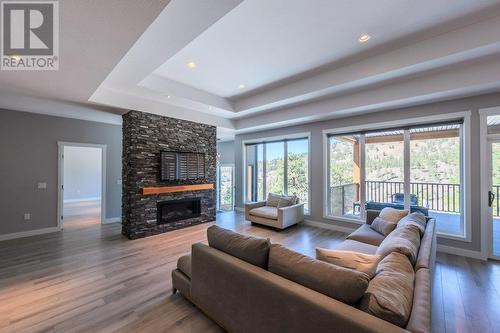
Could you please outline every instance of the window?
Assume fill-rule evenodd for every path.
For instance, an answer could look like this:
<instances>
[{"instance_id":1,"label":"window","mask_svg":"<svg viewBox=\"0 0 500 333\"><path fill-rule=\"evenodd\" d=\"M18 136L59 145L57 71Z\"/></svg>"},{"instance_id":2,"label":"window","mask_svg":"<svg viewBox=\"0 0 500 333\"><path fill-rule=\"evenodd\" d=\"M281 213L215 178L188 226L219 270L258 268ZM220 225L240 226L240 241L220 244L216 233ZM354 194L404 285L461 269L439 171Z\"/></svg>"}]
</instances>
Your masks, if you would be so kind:
<instances>
[{"instance_id":1,"label":"window","mask_svg":"<svg viewBox=\"0 0 500 333\"><path fill-rule=\"evenodd\" d=\"M363 220L367 209L379 210L385 207L404 208L421 212L436 219L439 233L462 237L465 236L464 218L463 161L462 154L463 150L462 119L451 122L388 129L384 130L330 135L327 136L327 196L326 215L330 217L338 217Z\"/></svg>"},{"instance_id":2,"label":"window","mask_svg":"<svg viewBox=\"0 0 500 333\"><path fill-rule=\"evenodd\" d=\"M267 142L249 143L245 145L246 167L246 190L245 197L247 201L259 201L267 199L267 193L275 193L289 195L296 195L305 206L305 210L308 210L309 200L309 138L294 138L292 139L275 140Z\"/></svg>"},{"instance_id":3,"label":"window","mask_svg":"<svg viewBox=\"0 0 500 333\"><path fill-rule=\"evenodd\" d=\"M329 137L329 174L330 188L328 192L328 215L335 216L360 217L359 192L360 187L359 148L359 135L347 135L345 136L333 136Z\"/></svg>"}]
</instances>

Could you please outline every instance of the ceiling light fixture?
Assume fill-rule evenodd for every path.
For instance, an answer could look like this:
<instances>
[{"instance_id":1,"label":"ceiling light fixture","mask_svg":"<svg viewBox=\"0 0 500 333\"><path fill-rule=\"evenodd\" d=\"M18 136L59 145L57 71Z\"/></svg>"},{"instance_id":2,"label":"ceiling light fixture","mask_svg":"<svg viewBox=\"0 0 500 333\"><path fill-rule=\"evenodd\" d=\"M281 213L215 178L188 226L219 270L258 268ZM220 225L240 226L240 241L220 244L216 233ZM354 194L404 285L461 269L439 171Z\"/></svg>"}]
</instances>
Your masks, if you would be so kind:
<instances>
[{"instance_id":1,"label":"ceiling light fixture","mask_svg":"<svg viewBox=\"0 0 500 333\"><path fill-rule=\"evenodd\" d=\"M169 99L172 97L169 95L166 96L168 100Z\"/></svg>"},{"instance_id":2,"label":"ceiling light fixture","mask_svg":"<svg viewBox=\"0 0 500 333\"><path fill-rule=\"evenodd\" d=\"M187 67L191 69L197 68L196 67L196 63L192 61L191 61L187 63Z\"/></svg>"},{"instance_id":3,"label":"ceiling light fixture","mask_svg":"<svg viewBox=\"0 0 500 333\"><path fill-rule=\"evenodd\" d=\"M359 36L358 41L362 43L367 42L371 37L370 35L366 34L361 34L363 35Z\"/></svg>"},{"instance_id":4,"label":"ceiling light fixture","mask_svg":"<svg viewBox=\"0 0 500 333\"><path fill-rule=\"evenodd\" d=\"M244 89L245 87L245 85L243 84L239 84L238 88L239 86L239 89Z\"/></svg>"},{"instance_id":5,"label":"ceiling light fixture","mask_svg":"<svg viewBox=\"0 0 500 333\"><path fill-rule=\"evenodd\" d=\"M22 58L18 55L14 55L10 57L13 58L11 59L18 61Z\"/></svg>"}]
</instances>

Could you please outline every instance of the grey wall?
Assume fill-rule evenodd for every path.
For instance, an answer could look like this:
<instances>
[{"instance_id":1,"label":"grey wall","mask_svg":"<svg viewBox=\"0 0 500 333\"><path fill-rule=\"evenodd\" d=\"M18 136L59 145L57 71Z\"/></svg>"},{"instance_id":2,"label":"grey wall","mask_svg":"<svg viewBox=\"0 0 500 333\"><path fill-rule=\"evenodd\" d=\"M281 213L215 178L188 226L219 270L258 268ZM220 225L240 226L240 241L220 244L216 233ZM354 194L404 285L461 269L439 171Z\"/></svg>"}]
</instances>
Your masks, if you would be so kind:
<instances>
[{"instance_id":1,"label":"grey wall","mask_svg":"<svg viewBox=\"0 0 500 333\"><path fill-rule=\"evenodd\" d=\"M471 206L472 242L464 242L447 239L439 239L439 244L471 250L480 251L480 171L482 166L479 154L479 118L478 109L500 105L500 94L486 95L401 109L386 111L313 123L254 133L237 135L235 139L235 184L236 188L235 201L237 207L243 207L243 171L242 141L246 140L307 132L311 133L311 192L310 205L311 215L308 219L329 223L333 221L323 219L323 143L322 130L330 129L396 120L470 110L472 112L471 123ZM336 221L334 223L341 226L354 228L354 224Z\"/></svg>"},{"instance_id":2,"label":"grey wall","mask_svg":"<svg viewBox=\"0 0 500 333\"><path fill-rule=\"evenodd\" d=\"M102 149L93 147L80 147L66 146L64 149L64 200L83 200L88 199L101 198L101 191Z\"/></svg>"},{"instance_id":3,"label":"grey wall","mask_svg":"<svg viewBox=\"0 0 500 333\"><path fill-rule=\"evenodd\" d=\"M217 152L220 156L219 161L222 164L234 164L235 162L235 158L234 160L235 154L234 141L227 141L225 142L218 142L217 145Z\"/></svg>"},{"instance_id":4,"label":"grey wall","mask_svg":"<svg viewBox=\"0 0 500 333\"><path fill-rule=\"evenodd\" d=\"M107 145L106 184L107 189L106 198L106 217L121 217L121 185L117 184L121 177L121 126L57 117L0 109L0 234L6 234L57 226L57 198L58 152L57 141L64 141ZM37 182L47 182L47 189L42 190L37 189ZM31 213L31 221L24 221L23 213Z\"/></svg>"}]
</instances>

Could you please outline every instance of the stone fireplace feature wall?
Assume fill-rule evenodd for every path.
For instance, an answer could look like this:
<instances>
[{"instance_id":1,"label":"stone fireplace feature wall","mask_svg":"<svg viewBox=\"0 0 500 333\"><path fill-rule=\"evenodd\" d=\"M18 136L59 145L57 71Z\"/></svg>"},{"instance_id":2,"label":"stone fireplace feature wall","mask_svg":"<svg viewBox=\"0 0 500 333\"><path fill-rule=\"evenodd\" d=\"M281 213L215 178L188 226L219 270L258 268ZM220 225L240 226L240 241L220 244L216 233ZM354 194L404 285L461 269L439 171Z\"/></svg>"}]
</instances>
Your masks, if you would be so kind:
<instances>
[{"instance_id":1,"label":"stone fireplace feature wall","mask_svg":"<svg viewBox=\"0 0 500 333\"><path fill-rule=\"evenodd\" d=\"M122 189L122 233L131 239L135 239L207 222L215 221L216 213L216 127L188 121L135 111L130 111L123 116ZM206 178L198 180L167 181L160 181L160 154L161 150L205 153ZM196 197L201 198L201 217L177 221L166 224L157 225L157 201L182 199ZM191 191L150 195L141 195L141 188L146 187L200 184L214 183L214 190Z\"/></svg>"}]
</instances>

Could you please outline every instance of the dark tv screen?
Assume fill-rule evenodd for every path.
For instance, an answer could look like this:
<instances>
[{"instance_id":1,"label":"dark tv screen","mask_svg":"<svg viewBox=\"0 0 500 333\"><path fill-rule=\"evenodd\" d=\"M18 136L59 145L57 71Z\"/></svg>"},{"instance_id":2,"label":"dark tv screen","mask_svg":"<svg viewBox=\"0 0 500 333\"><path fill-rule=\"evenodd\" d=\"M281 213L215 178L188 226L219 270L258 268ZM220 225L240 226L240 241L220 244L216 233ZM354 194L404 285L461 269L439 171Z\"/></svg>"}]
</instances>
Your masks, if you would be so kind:
<instances>
[{"instance_id":1,"label":"dark tv screen","mask_svg":"<svg viewBox=\"0 0 500 333\"><path fill-rule=\"evenodd\" d=\"M193 180L205 178L205 154L201 153L184 152L161 151L161 181L186 180Z\"/></svg>"}]
</instances>

